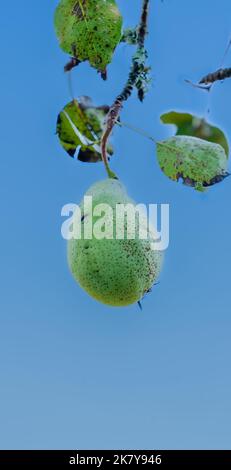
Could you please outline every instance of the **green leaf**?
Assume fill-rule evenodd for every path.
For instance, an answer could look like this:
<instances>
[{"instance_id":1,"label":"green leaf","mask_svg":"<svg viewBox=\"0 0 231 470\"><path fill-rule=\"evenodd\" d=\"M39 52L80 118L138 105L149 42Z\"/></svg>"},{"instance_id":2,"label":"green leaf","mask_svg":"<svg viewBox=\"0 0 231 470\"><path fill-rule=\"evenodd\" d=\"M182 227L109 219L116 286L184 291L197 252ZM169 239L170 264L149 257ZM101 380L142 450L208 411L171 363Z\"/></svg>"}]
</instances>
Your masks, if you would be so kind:
<instances>
[{"instance_id":1,"label":"green leaf","mask_svg":"<svg viewBox=\"0 0 231 470\"><path fill-rule=\"evenodd\" d=\"M76 58L78 62L89 61L90 65L99 71L105 73L107 65L112 61L115 48L120 42L122 34L122 26L123 20L118 8L115 0L60 0L55 11L54 22L56 32L59 42L61 48L72 57Z\"/></svg>"},{"instance_id":2,"label":"green leaf","mask_svg":"<svg viewBox=\"0 0 231 470\"><path fill-rule=\"evenodd\" d=\"M182 180L184 184L193 187L197 190L202 191L207 187L220 182L228 175L227 168L228 163L224 149L221 145L212 143L195 137L187 136L176 136L157 143L157 157L161 168L166 176L175 181Z\"/></svg>"},{"instance_id":3,"label":"green leaf","mask_svg":"<svg viewBox=\"0 0 231 470\"><path fill-rule=\"evenodd\" d=\"M100 141L102 136L105 117L109 109L108 106L95 107L89 98L85 97L78 102L77 100L73 100L65 106L58 116L56 131L62 146L71 157L74 157L76 152L80 161L85 162L92 162L94 163L102 160L101 157ZM109 156L113 154L113 149L109 144L108 149Z\"/></svg>"},{"instance_id":4,"label":"green leaf","mask_svg":"<svg viewBox=\"0 0 231 470\"><path fill-rule=\"evenodd\" d=\"M164 114L160 117L161 121L165 124L174 124L177 128L176 135L184 135L196 137L214 143L219 144L223 147L228 159L229 153L229 146L228 141L223 131L217 127L210 125L205 119L197 117L191 114L187 113L182 113L173 111Z\"/></svg>"}]
</instances>

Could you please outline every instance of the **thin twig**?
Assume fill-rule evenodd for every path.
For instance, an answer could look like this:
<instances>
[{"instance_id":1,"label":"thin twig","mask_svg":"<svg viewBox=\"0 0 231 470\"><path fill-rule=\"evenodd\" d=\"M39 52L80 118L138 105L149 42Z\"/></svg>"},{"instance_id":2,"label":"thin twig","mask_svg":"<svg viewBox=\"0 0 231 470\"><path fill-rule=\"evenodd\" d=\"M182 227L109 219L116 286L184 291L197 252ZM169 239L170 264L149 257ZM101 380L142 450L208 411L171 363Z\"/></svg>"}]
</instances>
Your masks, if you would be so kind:
<instances>
[{"instance_id":1,"label":"thin twig","mask_svg":"<svg viewBox=\"0 0 231 470\"><path fill-rule=\"evenodd\" d=\"M155 143L157 142L157 139L156 139L145 131L145 130L142 129L134 126L130 124L120 120L115 122L117 123L116 124L121 127L125 127L141 135L149 140L150 140Z\"/></svg>"},{"instance_id":2,"label":"thin twig","mask_svg":"<svg viewBox=\"0 0 231 470\"><path fill-rule=\"evenodd\" d=\"M195 88L204 90L209 92L212 86L213 85L202 85L195 83L194 83L191 81L187 79L183 80L188 84Z\"/></svg>"},{"instance_id":3,"label":"thin twig","mask_svg":"<svg viewBox=\"0 0 231 470\"><path fill-rule=\"evenodd\" d=\"M149 7L149 0L143 0L141 17L138 29L137 40L137 49L132 59L132 64L128 79L124 88L121 93L117 96L108 113L105 129L101 142L102 159L105 165L109 177L116 178L115 174L109 168L107 157L107 142L118 119L124 102L130 97L134 88L136 87L138 91L138 96L141 101L143 100L145 92L145 84L147 84L148 78L148 69L144 66L147 58L147 53L144 46L145 44L145 39L147 32L147 27Z\"/></svg>"}]
</instances>

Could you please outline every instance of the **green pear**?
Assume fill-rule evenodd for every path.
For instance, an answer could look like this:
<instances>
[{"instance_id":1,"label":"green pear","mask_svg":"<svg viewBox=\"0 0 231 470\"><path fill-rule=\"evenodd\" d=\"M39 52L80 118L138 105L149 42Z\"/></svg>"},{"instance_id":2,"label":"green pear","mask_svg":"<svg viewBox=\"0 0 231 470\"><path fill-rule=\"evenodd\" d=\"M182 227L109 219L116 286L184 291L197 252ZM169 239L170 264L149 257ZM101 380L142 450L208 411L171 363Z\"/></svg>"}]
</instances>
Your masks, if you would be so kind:
<instances>
[{"instance_id":1,"label":"green pear","mask_svg":"<svg viewBox=\"0 0 231 470\"><path fill-rule=\"evenodd\" d=\"M68 241L68 263L73 276L83 289L96 300L111 306L124 306L132 304L141 300L158 278L162 265L163 253L153 249L154 232L149 225L146 234L146 238L140 236L147 223L147 214L140 214L134 210L133 222L129 223L129 217L125 217L116 211L129 203L131 209L135 209L136 204L128 195L124 186L118 179L109 179L97 182L86 193L84 199L80 205L82 217L80 222L82 233L81 239L76 237ZM75 211L73 221L77 223L77 211ZM128 235L128 229L133 230L133 235ZM92 238L90 234L93 225ZM122 227L122 233L117 229Z\"/></svg>"},{"instance_id":2,"label":"green pear","mask_svg":"<svg viewBox=\"0 0 231 470\"><path fill-rule=\"evenodd\" d=\"M111 62L114 51L121 39L122 33L122 17L114 0L60 0L55 12L55 16L54 21L56 33L59 40L60 46L64 51L76 59L80 62L88 60L92 66L101 72L105 71L107 65Z\"/></svg>"}]
</instances>

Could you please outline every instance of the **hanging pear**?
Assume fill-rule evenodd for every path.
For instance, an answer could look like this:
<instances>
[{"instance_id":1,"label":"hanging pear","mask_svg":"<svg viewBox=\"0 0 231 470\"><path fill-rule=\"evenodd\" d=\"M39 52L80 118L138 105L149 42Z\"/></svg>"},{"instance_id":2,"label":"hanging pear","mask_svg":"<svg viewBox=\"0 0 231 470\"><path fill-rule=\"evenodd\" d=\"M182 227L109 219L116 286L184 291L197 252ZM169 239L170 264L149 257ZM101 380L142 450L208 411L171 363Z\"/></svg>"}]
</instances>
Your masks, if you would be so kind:
<instances>
[{"instance_id":1,"label":"hanging pear","mask_svg":"<svg viewBox=\"0 0 231 470\"><path fill-rule=\"evenodd\" d=\"M70 269L75 279L85 291L95 299L110 306L124 306L139 302L150 289L157 279L161 269L163 256L162 252L153 249L154 233L149 226L145 237L141 238L142 229L146 229L147 217L144 213L141 217L137 211L132 222L122 216L120 210L123 205L130 205L131 214L136 205L128 195L124 186L119 180L107 179L96 183L86 192L85 197L80 206L82 215L81 221L82 229L82 235L87 233L89 237L73 238L68 241L68 261ZM134 238L129 238L128 234L130 229L134 229ZM76 210L73 221L76 222L77 212ZM93 237L89 235L93 226ZM103 210L104 215L100 217L100 210ZM122 230L118 236L118 228ZM119 216L117 212L119 206Z\"/></svg>"}]
</instances>

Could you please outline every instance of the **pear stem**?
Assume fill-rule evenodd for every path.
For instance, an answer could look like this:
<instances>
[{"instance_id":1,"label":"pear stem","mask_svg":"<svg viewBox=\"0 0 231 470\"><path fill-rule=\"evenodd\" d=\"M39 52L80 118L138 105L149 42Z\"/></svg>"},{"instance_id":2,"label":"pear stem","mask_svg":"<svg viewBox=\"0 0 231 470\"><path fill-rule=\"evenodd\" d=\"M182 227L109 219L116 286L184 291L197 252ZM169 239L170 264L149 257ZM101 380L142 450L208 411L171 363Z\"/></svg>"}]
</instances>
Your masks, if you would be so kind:
<instances>
[{"instance_id":1,"label":"pear stem","mask_svg":"<svg viewBox=\"0 0 231 470\"><path fill-rule=\"evenodd\" d=\"M142 10L137 33L137 48L135 54L133 55L131 69L126 83L121 93L117 96L108 113L104 132L101 141L101 147L102 159L109 177L115 178L115 175L111 171L108 163L107 154L107 146L108 140L119 117L123 104L131 96L133 89L137 87L139 100L143 101L148 81L148 70L145 65L147 57L147 52L144 47L147 30L149 7L150 0L142 0Z\"/></svg>"}]
</instances>

